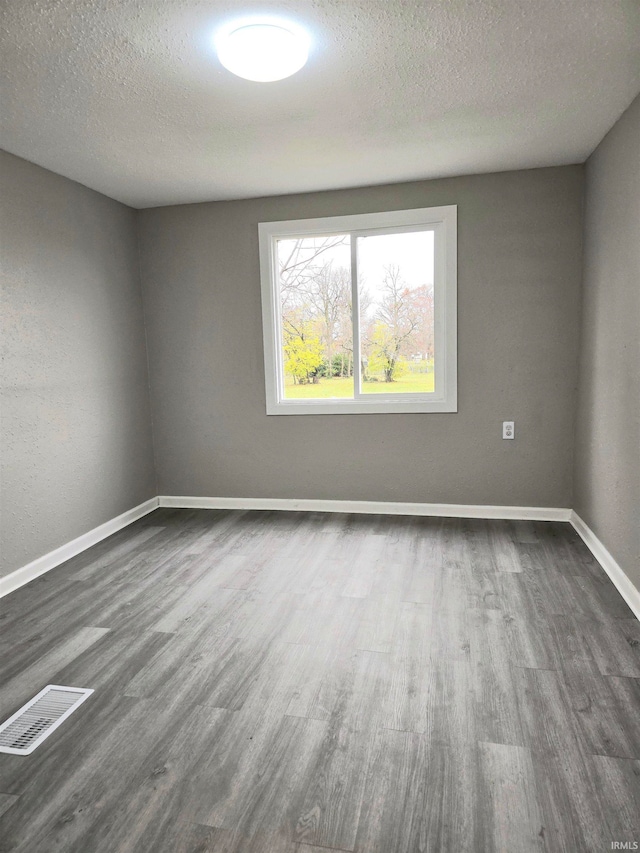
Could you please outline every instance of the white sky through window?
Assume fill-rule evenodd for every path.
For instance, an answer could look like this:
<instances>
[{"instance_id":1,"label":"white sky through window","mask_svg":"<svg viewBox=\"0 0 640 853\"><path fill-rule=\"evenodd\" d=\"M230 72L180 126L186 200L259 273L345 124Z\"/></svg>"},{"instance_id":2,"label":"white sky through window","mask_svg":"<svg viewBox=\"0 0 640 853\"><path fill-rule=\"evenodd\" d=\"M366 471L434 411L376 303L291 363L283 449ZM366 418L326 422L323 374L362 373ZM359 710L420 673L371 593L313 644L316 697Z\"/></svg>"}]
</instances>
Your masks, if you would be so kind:
<instances>
[{"instance_id":1,"label":"white sky through window","mask_svg":"<svg viewBox=\"0 0 640 853\"><path fill-rule=\"evenodd\" d=\"M395 265L400 267L403 280L410 289L426 284L432 286L434 278L434 233L430 230L416 232L409 232L357 238L366 242L366 251L361 253L359 259L359 280L366 286L375 288L383 279L386 266ZM325 250L318 256L317 264L331 263L335 267L350 267L350 258L347 237L346 244ZM281 247L279 253L280 259L286 258L296 241L284 239L279 241ZM306 258L313 254L313 250L309 248ZM319 244L325 237L317 237ZM308 240L311 247L315 241Z\"/></svg>"},{"instance_id":2,"label":"white sky through window","mask_svg":"<svg viewBox=\"0 0 640 853\"><path fill-rule=\"evenodd\" d=\"M398 234L375 235L359 238L367 249L359 253L358 264L359 279L368 288L374 287L384 279L385 267L392 265L400 268L403 281L412 289L425 284L433 284L434 256L434 247L433 230L423 232L409 232Z\"/></svg>"}]
</instances>

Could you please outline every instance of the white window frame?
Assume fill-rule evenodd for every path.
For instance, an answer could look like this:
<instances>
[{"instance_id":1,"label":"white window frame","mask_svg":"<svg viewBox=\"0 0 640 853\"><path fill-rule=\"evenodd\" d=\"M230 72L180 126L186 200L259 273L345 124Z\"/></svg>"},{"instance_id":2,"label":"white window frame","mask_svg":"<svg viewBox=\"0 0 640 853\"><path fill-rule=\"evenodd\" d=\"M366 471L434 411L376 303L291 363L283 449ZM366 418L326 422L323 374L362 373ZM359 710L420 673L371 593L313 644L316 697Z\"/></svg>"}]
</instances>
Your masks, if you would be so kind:
<instances>
[{"instance_id":1,"label":"white window frame","mask_svg":"<svg viewBox=\"0 0 640 853\"><path fill-rule=\"evenodd\" d=\"M265 371L266 411L269 415L424 413L457 411L457 205L309 219L259 223L259 241ZM357 290L357 261L356 238L365 235L425 229L434 230L434 318L435 392L408 394L362 394L358 388L359 342L359 324ZM351 236L351 256L354 345L354 399L289 400L284 398L278 261L276 240L347 233Z\"/></svg>"}]
</instances>

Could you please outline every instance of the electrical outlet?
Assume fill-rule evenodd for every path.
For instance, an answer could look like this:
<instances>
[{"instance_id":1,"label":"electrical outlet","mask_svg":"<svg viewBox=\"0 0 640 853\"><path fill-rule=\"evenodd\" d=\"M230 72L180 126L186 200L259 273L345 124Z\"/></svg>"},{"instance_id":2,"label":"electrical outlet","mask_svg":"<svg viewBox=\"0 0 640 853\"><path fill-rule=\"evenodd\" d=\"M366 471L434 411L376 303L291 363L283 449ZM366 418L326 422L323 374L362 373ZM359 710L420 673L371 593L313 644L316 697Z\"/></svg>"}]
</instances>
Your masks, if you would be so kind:
<instances>
[{"instance_id":1,"label":"electrical outlet","mask_svg":"<svg viewBox=\"0 0 640 853\"><path fill-rule=\"evenodd\" d=\"M503 422L502 437L504 439L515 439L515 424L512 420Z\"/></svg>"}]
</instances>

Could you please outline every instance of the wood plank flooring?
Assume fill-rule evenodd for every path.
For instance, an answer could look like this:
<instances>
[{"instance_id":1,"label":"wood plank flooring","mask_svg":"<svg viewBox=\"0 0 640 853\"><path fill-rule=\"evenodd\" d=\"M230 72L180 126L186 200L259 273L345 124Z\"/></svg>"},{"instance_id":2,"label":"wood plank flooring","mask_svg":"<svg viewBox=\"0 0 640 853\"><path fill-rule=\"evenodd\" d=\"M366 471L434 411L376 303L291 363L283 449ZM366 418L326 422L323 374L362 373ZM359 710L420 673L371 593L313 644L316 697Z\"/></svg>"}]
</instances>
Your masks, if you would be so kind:
<instances>
[{"instance_id":1,"label":"wood plank flooring","mask_svg":"<svg viewBox=\"0 0 640 853\"><path fill-rule=\"evenodd\" d=\"M49 682L96 689L90 699L29 757L0 755L0 851L84 853L400 853L559 851L610 851L613 842L640 842L640 625L587 549L568 524L301 513L167 510L162 508L0 601L0 707L3 720Z\"/></svg>"}]
</instances>

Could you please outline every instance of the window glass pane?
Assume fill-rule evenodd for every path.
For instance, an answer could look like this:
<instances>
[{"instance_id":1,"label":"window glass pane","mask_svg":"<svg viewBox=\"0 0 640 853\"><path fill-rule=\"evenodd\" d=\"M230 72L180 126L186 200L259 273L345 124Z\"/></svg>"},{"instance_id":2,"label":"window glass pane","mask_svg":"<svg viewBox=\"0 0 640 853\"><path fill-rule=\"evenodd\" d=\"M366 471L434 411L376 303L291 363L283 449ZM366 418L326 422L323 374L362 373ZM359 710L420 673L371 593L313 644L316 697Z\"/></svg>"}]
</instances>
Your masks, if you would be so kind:
<instances>
[{"instance_id":1,"label":"window glass pane","mask_svg":"<svg viewBox=\"0 0 640 853\"><path fill-rule=\"evenodd\" d=\"M399 394L434 392L434 231L416 231L404 233L358 237L358 284L360 319L362 394L388 393Z\"/></svg>"},{"instance_id":2,"label":"window glass pane","mask_svg":"<svg viewBox=\"0 0 640 853\"><path fill-rule=\"evenodd\" d=\"M279 275L281 338L284 399L317 399L354 398L350 240L349 234L277 240L277 256Z\"/></svg>"}]
</instances>

